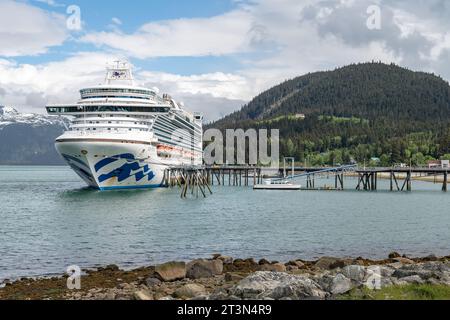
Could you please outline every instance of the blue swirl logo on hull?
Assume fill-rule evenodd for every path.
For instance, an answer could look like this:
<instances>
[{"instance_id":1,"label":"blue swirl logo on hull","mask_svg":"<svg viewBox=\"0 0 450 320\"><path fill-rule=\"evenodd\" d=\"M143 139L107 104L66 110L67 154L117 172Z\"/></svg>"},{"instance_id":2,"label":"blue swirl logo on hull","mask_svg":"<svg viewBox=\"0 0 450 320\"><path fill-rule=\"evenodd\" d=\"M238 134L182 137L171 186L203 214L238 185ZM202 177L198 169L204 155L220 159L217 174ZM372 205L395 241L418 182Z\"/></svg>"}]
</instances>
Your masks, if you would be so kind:
<instances>
[{"instance_id":1,"label":"blue swirl logo on hull","mask_svg":"<svg viewBox=\"0 0 450 320\"><path fill-rule=\"evenodd\" d=\"M118 182L122 182L134 176L138 183L147 177L147 181L151 181L156 175L151 170L148 165L141 165L139 160L136 160L133 154L122 154L100 160L95 166L96 173L98 172L106 166L111 164L120 160L126 160L125 164L105 174L101 174L98 178L98 181L101 183L115 177L117 178Z\"/></svg>"}]
</instances>

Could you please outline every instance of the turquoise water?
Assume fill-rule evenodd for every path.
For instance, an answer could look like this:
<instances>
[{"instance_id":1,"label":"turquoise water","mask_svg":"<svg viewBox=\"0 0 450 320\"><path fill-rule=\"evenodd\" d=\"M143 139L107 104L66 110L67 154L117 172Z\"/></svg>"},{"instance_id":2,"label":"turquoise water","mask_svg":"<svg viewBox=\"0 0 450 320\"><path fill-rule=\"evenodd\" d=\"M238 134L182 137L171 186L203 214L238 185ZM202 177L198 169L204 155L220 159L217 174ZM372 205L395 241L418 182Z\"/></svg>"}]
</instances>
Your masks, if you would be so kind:
<instances>
[{"instance_id":1,"label":"turquoise water","mask_svg":"<svg viewBox=\"0 0 450 320\"><path fill-rule=\"evenodd\" d=\"M171 260L185 260L208 256L217 252L241 258L254 257L284 261L293 258L313 258L324 255L345 256L384 257L393 250L413 255L450 254L450 195L439 191L442 186L423 182L413 182L413 193L367 192L346 191L342 192L308 191L254 191L250 188L215 187L213 195L205 199L180 199L180 189L137 190L101 192L85 189L83 183L68 167L0 167L0 280L26 276L47 275L64 273L67 266L75 264L85 268L114 263L129 268ZM348 178L345 185L355 187L357 181ZM378 182L387 189L388 181ZM318 185L332 182L321 181Z\"/></svg>"}]
</instances>

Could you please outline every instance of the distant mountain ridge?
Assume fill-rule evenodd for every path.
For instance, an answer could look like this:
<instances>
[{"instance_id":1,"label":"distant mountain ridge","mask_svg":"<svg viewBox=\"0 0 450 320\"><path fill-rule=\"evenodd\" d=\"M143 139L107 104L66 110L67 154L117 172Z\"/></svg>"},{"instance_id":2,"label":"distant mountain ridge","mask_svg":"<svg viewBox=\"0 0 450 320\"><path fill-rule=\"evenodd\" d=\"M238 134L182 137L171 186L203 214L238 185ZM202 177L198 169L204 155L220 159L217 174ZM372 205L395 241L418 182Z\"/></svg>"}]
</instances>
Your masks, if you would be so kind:
<instances>
[{"instance_id":1,"label":"distant mountain ridge","mask_svg":"<svg viewBox=\"0 0 450 320\"><path fill-rule=\"evenodd\" d=\"M345 162L353 158L361 162L376 157L383 157L386 165L401 161L411 160L413 154L418 154L417 162L422 162L428 158L440 157L448 152L447 139L450 121L450 85L438 76L422 72L415 72L393 64L389 65L381 63L363 63L348 66L331 71L312 73L286 81L260 94L241 109L207 126L221 129L246 128L269 128L280 129L282 155L293 156L302 161L309 155L316 164L330 164L341 161ZM297 116L303 113L307 118Z\"/></svg>"},{"instance_id":2,"label":"distant mountain ridge","mask_svg":"<svg viewBox=\"0 0 450 320\"><path fill-rule=\"evenodd\" d=\"M357 116L369 118L375 118L381 115L392 116L396 118L410 118L409 112L420 110L424 112L424 116L439 117L450 117L450 88L448 82L437 76L422 72L414 72L396 65L388 65L380 63L365 63L352 65L331 71L311 73L282 83L260 94L240 110L233 113L214 123L217 124L223 123L229 120L260 120L284 115L300 113L306 114L317 113L339 116Z\"/></svg>"},{"instance_id":3,"label":"distant mountain ridge","mask_svg":"<svg viewBox=\"0 0 450 320\"><path fill-rule=\"evenodd\" d=\"M11 107L6 107L0 106L0 165L59 165L63 163L56 151L54 145L54 139L63 133L68 123L67 120L61 117L27 113L22 113Z\"/></svg>"}]
</instances>

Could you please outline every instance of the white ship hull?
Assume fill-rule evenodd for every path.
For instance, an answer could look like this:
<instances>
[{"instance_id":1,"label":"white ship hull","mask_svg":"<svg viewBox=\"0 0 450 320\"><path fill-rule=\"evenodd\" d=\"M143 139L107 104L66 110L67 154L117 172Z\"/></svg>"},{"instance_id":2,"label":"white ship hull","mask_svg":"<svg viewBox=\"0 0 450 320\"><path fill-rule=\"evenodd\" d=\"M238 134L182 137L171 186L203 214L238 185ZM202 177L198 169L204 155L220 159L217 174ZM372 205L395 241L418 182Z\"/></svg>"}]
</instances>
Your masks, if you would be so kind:
<instances>
[{"instance_id":1,"label":"white ship hull","mask_svg":"<svg viewBox=\"0 0 450 320\"><path fill-rule=\"evenodd\" d=\"M148 150L148 146L144 144L134 144L106 142L94 142L82 141L64 142L58 142L56 145L57 150L67 163L90 187L101 190L127 189L144 188L156 188L163 187L164 177L164 172L168 167L167 165L160 163L155 159L151 158Z\"/></svg>"}]
</instances>

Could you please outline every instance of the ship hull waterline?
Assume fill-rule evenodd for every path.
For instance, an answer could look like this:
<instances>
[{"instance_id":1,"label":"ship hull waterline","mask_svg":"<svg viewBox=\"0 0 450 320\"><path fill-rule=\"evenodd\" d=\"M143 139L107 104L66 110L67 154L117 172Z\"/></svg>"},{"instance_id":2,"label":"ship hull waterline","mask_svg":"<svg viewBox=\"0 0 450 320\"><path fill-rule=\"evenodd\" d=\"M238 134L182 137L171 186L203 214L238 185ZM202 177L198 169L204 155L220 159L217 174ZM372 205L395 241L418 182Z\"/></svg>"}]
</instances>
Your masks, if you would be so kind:
<instances>
[{"instance_id":1,"label":"ship hull waterline","mask_svg":"<svg viewBox=\"0 0 450 320\"><path fill-rule=\"evenodd\" d=\"M164 187L164 173L168 166L163 164L154 157L152 159L148 144L136 142L137 143L107 142L101 142L79 139L71 141L58 141L54 144L58 152L65 161L80 178L90 187L102 191L122 189L141 189L160 188Z\"/></svg>"}]
</instances>

